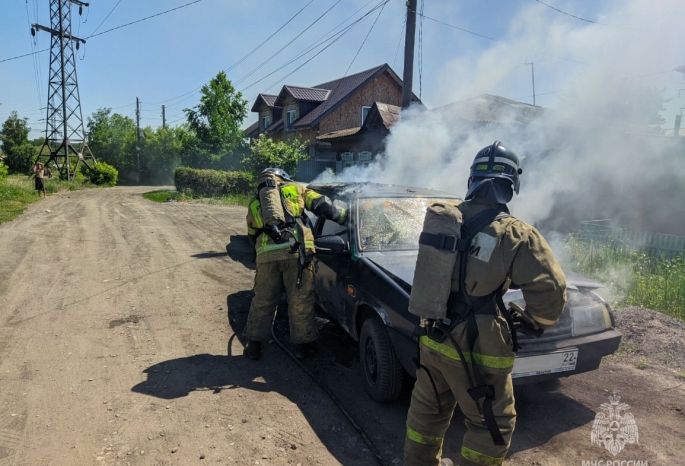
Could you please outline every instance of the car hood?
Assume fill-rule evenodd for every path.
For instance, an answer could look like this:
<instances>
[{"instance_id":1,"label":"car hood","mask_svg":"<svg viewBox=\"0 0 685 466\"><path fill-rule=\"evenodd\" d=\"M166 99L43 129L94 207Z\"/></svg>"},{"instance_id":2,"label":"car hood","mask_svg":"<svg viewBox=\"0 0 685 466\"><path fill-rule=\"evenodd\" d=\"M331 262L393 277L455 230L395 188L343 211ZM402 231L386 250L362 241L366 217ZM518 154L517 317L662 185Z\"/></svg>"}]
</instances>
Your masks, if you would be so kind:
<instances>
[{"instance_id":1,"label":"car hood","mask_svg":"<svg viewBox=\"0 0 685 466\"><path fill-rule=\"evenodd\" d=\"M413 282L417 256L417 251L388 251L384 252L368 252L363 255L378 266L391 276L395 280L400 282L405 285L411 286ZM574 272L564 270L568 288L598 289L605 286Z\"/></svg>"}]
</instances>

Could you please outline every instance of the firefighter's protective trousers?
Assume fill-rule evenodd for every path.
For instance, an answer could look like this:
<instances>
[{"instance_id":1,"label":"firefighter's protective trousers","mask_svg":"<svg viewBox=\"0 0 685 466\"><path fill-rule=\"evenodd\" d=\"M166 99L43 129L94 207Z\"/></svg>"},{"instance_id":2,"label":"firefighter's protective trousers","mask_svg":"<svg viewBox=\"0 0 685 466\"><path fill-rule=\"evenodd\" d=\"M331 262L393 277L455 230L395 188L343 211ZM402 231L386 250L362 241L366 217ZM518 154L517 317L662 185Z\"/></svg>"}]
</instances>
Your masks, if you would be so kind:
<instances>
[{"instance_id":1,"label":"firefighter's protective trousers","mask_svg":"<svg viewBox=\"0 0 685 466\"><path fill-rule=\"evenodd\" d=\"M296 284L300 265L296 254L291 258L258 264L254 284L254 291L255 295L251 303L245 334L248 339L265 342L270 338L274 316L284 290L287 296L291 342L298 344L311 342L316 340L318 336L314 320L315 315L314 310L313 276L311 264L303 270L301 288L297 288Z\"/></svg>"},{"instance_id":2,"label":"firefighter's protective trousers","mask_svg":"<svg viewBox=\"0 0 685 466\"><path fill-rule=\"evenodd\" d=\"M467 392L470 387L469 381L459 354L448 337L441 343L422 335L419 341L421 362L431 373L439 396L441 412L437 400L436 393L425 370L418 370L407 420L404 466L440 466L444 437L457 404L466 418L467 431L464 436L461 451L462 460L458 464L468 464L494 466L501 465L507 453L515 425L516 416L511 375L515 357L510 345L511 338L504 320L501 316L477 316L480 335L474 350L470 353L465 328L467 324L460 324L451 332L469 366L476 364L486 384L494 386L495 398L492 405L496 421L505 442L505 446L496 446L480 415L479 407Z\"/></svg>"}]
</instances>

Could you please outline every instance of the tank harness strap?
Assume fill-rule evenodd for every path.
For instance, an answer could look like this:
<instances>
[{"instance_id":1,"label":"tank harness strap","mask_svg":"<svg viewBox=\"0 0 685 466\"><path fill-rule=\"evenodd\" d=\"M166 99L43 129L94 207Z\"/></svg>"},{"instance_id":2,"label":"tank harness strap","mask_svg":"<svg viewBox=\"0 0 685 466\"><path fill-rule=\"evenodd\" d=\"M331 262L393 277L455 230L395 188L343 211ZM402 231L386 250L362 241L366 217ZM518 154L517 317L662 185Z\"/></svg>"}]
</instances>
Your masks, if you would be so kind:
<instances>
[{"instance_id":1,"label":"tank harness strap","mask_svg":"<svg viewBox=\"0 0 685 466\"><path fill-rule=\"evenodd\" d=\"M468 247L468 241L466 241L451 235L437 234L433 234L425 232L421 232L419 239L419 244L428 245L440 250L445 250L451 252L465 252Z\"/></svg>"},{"instance_id":2,"label":"tank harness strap","mask_svg":"<svg viewBox=\"0 0 685 466\"><path fill-rule=\"evenodd\" d=\"M421 363L420 350L420 345L417 345L417 353L415 358L411 358L416 367L417 372L420 370L424 370L429 378L429 380L434 391L438 405L438 413L442 415L442 406L440 397L432 374L428 368ZM418 325L415 329L413 336L417 338L417 339L424 335L428 333L425 326Z\"/></svg>"},{"instance_id":3,"label":"tank harness strap","mask_svg":"<svg viewBox=\"0 0 685 466\"><path fill-rule=\"evenodd\" d=\"M285 216L286 225L283 231L283 236L288 238L290 242L290 253L294 254L298 253L299 268L295 287L299 290L302 286L303 271L309 264L306 255L306 243L304 230L305 226L302 217L294 217L281 194L281 200ZM292 233L294 229L296 234ZM307 215L303 213L303 216Z\"/></svg>"},{"instance_id":4,"label":"tank harness strap","mask_svg":"<svg viewBox=\"0 0 685 466\"><path fill-rule=\"evenodd\" d=\"M257 196L259 196L259 192L265 187L277 187L278 185L275 179L269 178L268 178L257 186Z\"/></svg>"}]
</instances>

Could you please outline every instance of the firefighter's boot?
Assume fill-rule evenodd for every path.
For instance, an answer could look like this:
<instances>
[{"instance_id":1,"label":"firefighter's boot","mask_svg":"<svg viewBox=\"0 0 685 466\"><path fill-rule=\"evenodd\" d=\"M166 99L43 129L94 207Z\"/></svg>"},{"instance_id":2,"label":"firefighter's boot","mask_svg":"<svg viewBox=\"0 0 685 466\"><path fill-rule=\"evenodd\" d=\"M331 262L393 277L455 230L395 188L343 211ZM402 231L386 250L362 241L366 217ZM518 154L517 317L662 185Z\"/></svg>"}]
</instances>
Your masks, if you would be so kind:
<instances>
[{"instance_id":1,"label":"firefighter's boot","mask_svg":"<svg viewBox=\"0 0 685 466\"><path fill-rule=\"evenodd\" d=\"M310 342L308 343L299 344L295 345L294 353L297 358L301 360L309 358L314 356L318 351L318 346L316 342Z\"/></svg>"},{"instance_id":2,"label":"firefighter's boot","mask_svg":"<svg viewBox=\"0 0 685 466\"><path fill-rule=\"evenodd\" d=\"M261 342L252 340L249 340L246 345L244 349L244 355L249 359L254 360L258 360L262 358L262 353Z\"/></svg>"}]
</instances>

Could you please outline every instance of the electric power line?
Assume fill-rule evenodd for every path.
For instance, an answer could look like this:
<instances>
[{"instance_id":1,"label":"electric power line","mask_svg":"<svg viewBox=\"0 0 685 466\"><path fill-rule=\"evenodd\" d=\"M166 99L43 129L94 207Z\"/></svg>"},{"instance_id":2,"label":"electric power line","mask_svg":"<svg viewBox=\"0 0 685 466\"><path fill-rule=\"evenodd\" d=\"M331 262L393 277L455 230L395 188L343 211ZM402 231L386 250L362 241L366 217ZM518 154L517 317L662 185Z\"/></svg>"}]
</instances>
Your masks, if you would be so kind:
<instances>
[{"instance_id":1,"label":"electric power line","mask_svg":"<svg viewBox=\"0 0 685 466\"><path fill-rule=\"evenodd\" d=\"M314 1L310 0L306 5L297 12L266 39L263 41L226 70L227 73L234 69L252 55L292 21L305 9ZM202 87L202 85L188 92L170 99L152 103L153 104L161 104L175 100L182 97L197 93ZM176 105L184 100L181 100L171 105Z\"/></svg>"},{"instance_id":2,"label":"electric power line","mask_svg":"<svg viewBox=\"0 0 685 466\"><path fill-rule=\"evenodd\" d=\"M402 39L404 35L404 31L406 27L407 18L407 14L405 11L405 17L398 42L398 43L395 56L393 63L393 68L395 68L396 63L401 43L402 43Z\"/></svg>"},{"instance_id":3,"label":"electric power line","mask_svg":"<svg viewBox=\"0 0 685 466\"><path fill-rule=\"evenodd\" d=\"M203 0L194 0L194 1L181 5L177 7L154 14L122 25L112 28L96 34L92 34L85 39L87 39L105 34L134 24L163 15L167 13L181 9L200 2Z\"/></svg>"},{"instance_id":4,"label":"electric power line","mask_svg":"<svg viewBox=\"0 0 685 466\"><path fill-rule=\"evenodd\" d=\"M308 54L312 52L327 42L330 42L310 58L286 75L279 79L279 81L268 87L264 92L278 84L310 62L344 36L363 20L375 11L383 6L391 0L382 0L366 13L341 30L333 34L328 38L320 41L262 78L243 88L241 92L257 84ZM334 31L349 19L349 17L332 30ZM360 10L364 8L363 6Z\"/></svg>"},{"instance_id":5,"label":"electric power line","mask_svg":"<svg viewBox=\"0 0 685 466\"><path fill-rule=\"evenodd\" d=\"M303 30L287 43L277 51L259 65L242 77L235 82L236 85L240 84L255 73L274 58L280 54L284 50L305 33L332 10L336 6L343 0L337 0L334 4L318 17Z\"/></svg>"},{"instance_id":6,"label":"electric power line","mask_svg":"<svg viewBox=\"0 0 685 466\"><path fill-rule=\"evenodd\" d=\"M573 18L589 23L596 24L601 24L594 21L583 18L566 12L559 9L540 0L535 0L536 2L541 4L560 13Z\"/></svg>"},{"instance_id":7,"label":"electric power line","mask_svg":"<svg viewBox=\"0 0 685 466\"><path fill-rule=\"evenodd\" d=\"M346 77L353 64L364 46L376 24L378 20L382 14L387 3L386 1L380 9L379 13L370 28L362 43L356 53L348 67L343 77ZM341 83L339 82L338 86Z\"/></svg>"},{"instance_id":8,"label":"electric power line","mask_svg":"<svg viewBox=\"0 0 685 466\"><path fill-rule=\"evenodd\" d=\"M460 31L486 39L492 41L501 43L507 45L511 47L516 47L500 39L493 38L482 34L459 27L434 18L425 15L418 12L414 12L421 17L435 22ZM586 65L590 65L590 63L580 61L568 58L551 55L543 52L538 52L541 54L555 59L567 61Z\"/></svg>"},{"instance_id":9,"label":"electric power line","mask_svg":"<svg viewBox=\"0 0 685 466\"><path fill-rule=\"evenodd\" d=\"M173 11L201 2L203 0L196 0L185 4L171 9L160 12L156 14L133 21L110 29L104 31L96 34L92 34L85 39L100 36L119 29L144 21L149 19L154 18ZM1 63L33 55L44 52L50 49L42 49L35 52L28 53L0 60L0 64Z\"/></svg>"},{"instance_id":10,"label":"electric power line","mask_svg":"<svg viewBox=\"0 0 685 466\"><path fill-rule=\"evenodd\" d=\"M101 23L100 23L89 37L92 37L100 28L106 21L118 6L121 2L123 0L118 0L116 4L114 6L106 16Z\"/></svg>"}]
</instances>

